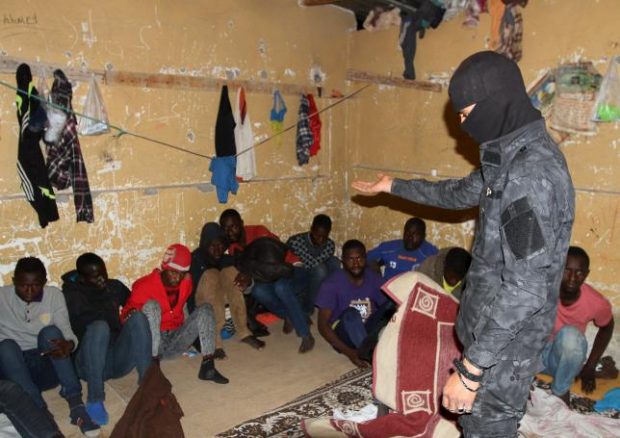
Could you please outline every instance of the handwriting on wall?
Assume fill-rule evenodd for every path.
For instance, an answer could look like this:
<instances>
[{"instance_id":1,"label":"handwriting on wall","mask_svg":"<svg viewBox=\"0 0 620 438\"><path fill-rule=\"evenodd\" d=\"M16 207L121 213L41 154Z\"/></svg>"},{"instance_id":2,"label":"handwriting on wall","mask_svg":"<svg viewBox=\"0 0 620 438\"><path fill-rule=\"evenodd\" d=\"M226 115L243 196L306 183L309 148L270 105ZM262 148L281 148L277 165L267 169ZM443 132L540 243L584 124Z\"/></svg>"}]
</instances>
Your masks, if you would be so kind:
<instances>
[{"instance_id":1,"label":"handwriting on wall","mask_svg":"<svg viewBox=\"0 0 620 438\"><path fill-rule=\"evenodd\" d=\"M13 14L9 13L3 13L3 25L38 25L38 19L36 13L34 13L31 15L18 15L14 16Z\"/></svg>"}]
</instances>

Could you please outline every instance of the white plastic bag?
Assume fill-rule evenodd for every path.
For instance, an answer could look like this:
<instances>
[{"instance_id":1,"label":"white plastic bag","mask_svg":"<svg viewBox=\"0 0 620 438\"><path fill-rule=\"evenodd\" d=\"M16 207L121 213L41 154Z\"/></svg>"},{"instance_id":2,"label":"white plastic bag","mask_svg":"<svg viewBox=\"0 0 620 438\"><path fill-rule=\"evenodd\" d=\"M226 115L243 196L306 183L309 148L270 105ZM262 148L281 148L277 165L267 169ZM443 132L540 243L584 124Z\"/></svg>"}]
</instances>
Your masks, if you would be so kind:
<instances>
[{"instance_id":1,"label":"white plastic bag","mask_svg":"<svg viewBox=\"0 0 620 438\"><path fill-rule=\"evenodd\" d=\"M90 81L89 89L82 114L88 117L81 117L78 126L78 132L82 135L96 135L109 132L109 123L107 114L99 88L94 76L93 76Z\"/></svg>"},{"instance_id":2,"label":"white plastic bag","mask_svg":"<svg viewBox=\"0 0 620 438\"><path fill-rule=\"evenodd\" d=\"M594 108L592 120L599 122L607 122L620 120L620 56L615 56L610 61L608 70L603 79L601 85Z\"/></svg>"}]
</instances>

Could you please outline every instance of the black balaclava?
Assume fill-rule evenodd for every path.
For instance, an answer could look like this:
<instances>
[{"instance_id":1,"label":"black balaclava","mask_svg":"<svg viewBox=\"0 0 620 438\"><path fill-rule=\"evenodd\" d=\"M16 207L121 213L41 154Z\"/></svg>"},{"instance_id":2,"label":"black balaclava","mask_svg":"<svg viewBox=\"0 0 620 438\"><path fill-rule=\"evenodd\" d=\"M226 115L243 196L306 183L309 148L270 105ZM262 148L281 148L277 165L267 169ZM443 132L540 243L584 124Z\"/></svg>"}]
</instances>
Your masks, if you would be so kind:
<instances>
[{"instance_id":1,"label":"black balaclava","mask_svg":"<svg viewBox=\"0 0 620 438\"><path fill-rule=\"evenodd\" d=\"M527 94L521 73L516 63L503 55L490 51L483 51L470 56L462 62L456 70L450 82L448 91L454 110L458 112L472 104L476 104L460 127L480 144L506 135L542 117L539 111L533 107Z\"/></svg>"},{"instance_id":2,"label":"black balaclava","mask_svg":"<svg viewBox=\"0 0 620 438\"><path fill-rule=\"evenodd\" d=\"M16 71L16 76L17 88L23 91L23 95L27 95L28 90L30 82L32 82L33 77L29 65L22 63L18 67Z\"/></svg>"}]
</instances>

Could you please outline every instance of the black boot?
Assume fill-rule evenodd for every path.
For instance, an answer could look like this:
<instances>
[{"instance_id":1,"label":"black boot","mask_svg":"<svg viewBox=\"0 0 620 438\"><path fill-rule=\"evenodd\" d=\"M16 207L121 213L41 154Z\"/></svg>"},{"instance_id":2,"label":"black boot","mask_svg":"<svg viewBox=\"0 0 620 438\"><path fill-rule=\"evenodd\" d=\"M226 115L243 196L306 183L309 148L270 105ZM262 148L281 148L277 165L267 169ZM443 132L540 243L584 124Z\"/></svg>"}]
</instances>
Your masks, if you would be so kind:
<instances>
[{"instance_id":1,"label":"black boot","mask_svg":"<svg viewBox=\"0 0 620 438\"><path fill-rule=\"evenodd\" d=\"M225 384L230 383L228 379L219 373L215 367L213 358L209 357L202 360L201 366L199 371L198 378L202 380L209 380L219 384Z\"/></svg>"}]
</instances>

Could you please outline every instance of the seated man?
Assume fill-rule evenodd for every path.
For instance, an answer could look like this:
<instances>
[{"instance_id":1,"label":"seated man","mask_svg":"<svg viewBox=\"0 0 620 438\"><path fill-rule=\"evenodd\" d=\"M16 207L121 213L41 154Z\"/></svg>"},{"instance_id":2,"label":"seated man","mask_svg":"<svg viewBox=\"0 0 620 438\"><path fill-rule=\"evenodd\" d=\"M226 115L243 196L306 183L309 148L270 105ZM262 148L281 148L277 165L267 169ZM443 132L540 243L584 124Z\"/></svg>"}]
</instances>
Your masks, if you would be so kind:
<instances>
[{"instance_id":1,"label":"seated man","mask_svg":"<svg viewBox=\"0 0 620 438\"><path fill-rule=\"evenodd\" d=\"M121 320L127 322L132 313L142 310L149 323L152 339L152 355L157 359L161 358L166 359L182 355L198 336L203 357L198 376L200 380L210 380L220 384L225 384L229 381L216 370L214 363L215 337L215 320L212 306L206 303L199 306L186 318L185 304L192 290L192 281L189 272L191 261L191 254L188 248L180 244L173 244L168 247L164 255L160 268L139 279L133 284L131 293L121 313Z\"/></svg>"},{"instance_id":2,"label":"seated man","mask_svg":"<svg viewBox=\"0 0 620 438\"><path fill-rule=\"evenodd\" d=\"M215 359L224 359L226 355L223 348L221 336L217 336L225 324L225 306L228 302L235 327L235 332L241 341L260 351L266 344L254 336L247 327L246 308L243 293L250 285L248 281L237 280L239 272L234 265L234 257L224 253L227 246L227 240L223 231L218 223L210 222L204 225L201 233L200 246L192 255L192 262L196 257L201 259L200 265L205 268L199 280L196 292L195 301L198 306L204 303L212 304L216 322Z\"/></svg>"},{"instance_id":3,"label":"seated man","mask_svg":"<svg viewBox=\"0 0 620 438\"><path fill-rule=\"evenodd\" d=\"M75 363L79 377L87 382L88 392L86 408L93 421L101 426L107 424L109 419L104 403L105 398L104 381L113 378L119 378L127 374L135 367L138 373L138 382L141 382L152 360L151 351L152 339L147 319L142 312L134 312L123 325L120 320L120 308L125 305L130 291L121 281L109 279L105 263L100 257L92 253L84 253L77 258L76 269L63 275L63 291L67 305L71 326L79 341L79 346L75 355Z\"/></svg>"},{"instance_id":4,"label":"seated man","mask_svg":"<svg viewBox=\"0 0 620 438\"><path fill-rule=\"evenodd\" d=\"M459 300L465 285L465 277L471 263L472 258L469 252L462 248L458 247L443 248L436 254L425 259L415 270L426 275L438 284L445 290Z\"/></svg>"},{"instance_id":5,"label":"seated man","mask_svg":"<svg viewBox=\"0 0 620 438\"><path fill-rule=\"evenodd\" d=\"M5 286L0 289L0 379L5 379L17 383L31 398L38 407L48 409L40 392L61 385L60 395L69 403L71 423L78 425L81 431L88 436L99 436L100 428L91 420L82 401L81 386L70 356L77 344L77 339L71 329L66 305L62 293L56 287L45 287L47 275L44 265L38 258L28 257L17 260L13 280L14 287Z\"/></svg>"},{"instance_id":6,"label":"seated man","mask_svg":"<svg viewBox=\"0 0 620 438\"><path fill-rule=\"evenodd\" d=\"M404 227L403 239L387 241L382 243L367 253L367 258L370 267L378 271L380 266L385 266L383 276L386 281L403 272L414 270L428 257L437 253L439 249L425 240L426 234L426 224L422 219L416 218L410 218L406 223Z\"/></svg>"},{"instance_id":7,"label":"seated man","mask_svg":"<svg viewBox=\"0 0 620 438\"><path fill-rule=\"evenodd\" d=\"M609 300L584 282L590 272L590 259L584 249L572 245L568 250L564 272L560 286L560 300L551 338L543 350L544 373L554 377L550 392L560 398L568 405L570 401L570 387L577 376L581 380L581 389L588 393L596 390L596 381L594 377L596 365L607 347L614 331L614 321ZM588 343L585 336L586 327L591 320L599 328L587 361Z\"/></svg>"},{"instance_id":8,"label":"seated man","mask_svg":"<svg viewBox=\"0 0 620 438\"><path fill-rule=\"evenodd\" d=\"M314 310L314 303L321 284L326 277L334 271L340 268L340 261L334 256L335 244L329 237L332 225L331 217L319 213L313 220L310 231L297 234L288 239L287 245L304 265L296 269L296 277L304 286L301 296L303 311L310 316Z\"/></svg>"},{"instance_id":9,"label":"seated man","mask_svg":"<svg viewBox=\"0 0 620 438\"><path fill-rule=\"evenodd\" d=\"M378 333L388 322L392 312L388 314L391 301L382 293L381 287L384 282L380 275L374 271L366 268L366 249L362 242L355 240L350 240L343 244L342 253L343 270L339 270L333 273L322 283L315 305L319 308L318 321L318 328L320 333L336 350L345 355L358 367L365 367L369 364L364 360L369 358L378 338ZM363 355L360 350L366 350Z\"/></svg>"},{"instance_id":10,"label":"seated man","mask_svg":"<svg viewBox=\"0 0 620 438\"><path fill-rule=\"evenodd\" d=\"M284 330L286 334L290 331L286 322L290 321L301 341L299 352L304 353L310 351L314 346L314 339L310 331L308 321L297 296L297 285L292 277L283 277L271 282L264 282L256 281L252 289L252 296L270 312L285 320ZM229 241L228 253L233 255L242 253L248 245L259 238L266 237L279 241L278 237L262 225L245 226L237 210L229 209L223 212L220 217L220 223ZM299 259L290 251L286 251L285 263L300 263Z\"/></svg>"},{"instance_id":11,"label":"seated man","mask_svg":"<svg viewBox=\"0 0 620 438\"><path fill-rule=\"evenodd\" d=\"M53 418L45 409L37 406L28 394L16 383L6 380L0 380L0 414L4 414L10 422L12 426L12 430L4 427L0 427L0 436L5 438L10 435L12 437L57 438L62 438L63 436Z\"/></svg>"},{"instance_id":12,"label":"seated man","mask_svg":"<svg viewBox=\"0 0 620 438\"><path fill-rule=\"evenodd\" d=\"M595 369L613 334L614 322L610 303L605 297L590 286L584 283L589 273L589 257L582 248L571 246L568 252L564 273L561 281L560 294L555 325L551 339L546 345L543 351L544 373L553 376L551 391L568 405L570 400L570 388L576 377L581 378L581 387L587 394L596 388ZM586 325L592 321L599 328L590 355L586 357L588 347L585 335Z\"/></svg>"}]
</instances>

